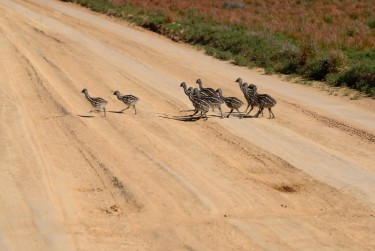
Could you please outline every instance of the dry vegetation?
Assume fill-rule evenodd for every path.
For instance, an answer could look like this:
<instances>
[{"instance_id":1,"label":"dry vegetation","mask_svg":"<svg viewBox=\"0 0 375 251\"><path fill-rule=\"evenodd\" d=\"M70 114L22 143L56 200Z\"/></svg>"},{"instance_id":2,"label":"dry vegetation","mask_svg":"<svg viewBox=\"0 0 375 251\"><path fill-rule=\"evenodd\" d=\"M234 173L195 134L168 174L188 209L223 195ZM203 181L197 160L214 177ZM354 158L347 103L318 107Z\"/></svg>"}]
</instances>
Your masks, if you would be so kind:
<instances>
[{"instance_id":1,"label":"dry vegetation","mask_svg":"<svg viewBox=\"0 0 375 251\"><path fill-rule=\"evenodd\" d=\"M375 17L375 5L373 0L364 0L360 1L346 0L322 0L318 1L310 0L255 0L233 1L214 0L206 1L184 0L170 0L166 1L154 0L115 0L114 2L118 4L123 4L140 7L146 11L153 10L163 11L170 21L175 21L179 22L187 10L196 10L208 20L219 23L239 25L243 25L254 31L261 31L280 32L291 38L302 41L314 41L322 45L337 48L356 49L375 48L375 29L371 27Z\"/></svg>"}]
</instances>

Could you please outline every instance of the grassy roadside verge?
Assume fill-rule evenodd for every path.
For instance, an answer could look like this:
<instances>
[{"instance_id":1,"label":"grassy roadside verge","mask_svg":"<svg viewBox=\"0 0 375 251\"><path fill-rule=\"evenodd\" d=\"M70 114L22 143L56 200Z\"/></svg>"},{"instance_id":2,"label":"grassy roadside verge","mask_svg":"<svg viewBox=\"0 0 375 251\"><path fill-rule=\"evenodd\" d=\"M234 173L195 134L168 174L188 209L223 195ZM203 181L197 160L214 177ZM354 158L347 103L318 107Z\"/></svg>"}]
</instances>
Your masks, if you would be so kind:
<instances>
[{"instance_id":1,"label":"grassy roadside verge","mask_svg":"<svg viewBox=\"0 0 375 251\"><path fill-rule=\"evenodd\" d=\"M178 12L178 18L171 18L168 12L146 9L136 6L122 5L116 5L106 0L62 0L76 3L95 11L126 20L166 36L173 40L201 46L205 49L207 54L223 60L231 60L238 65L252 67L256 66L265 68L267 73L297 74L307 79L324 81L333 86L345 86L358 90L375 98L375 48L359 50L342 49L323 47L309 41L302 42L279 33L262 31L253 31L242 25L224 24L213 21L205 15L191 8Z\"/></svg>"}]
</instances>

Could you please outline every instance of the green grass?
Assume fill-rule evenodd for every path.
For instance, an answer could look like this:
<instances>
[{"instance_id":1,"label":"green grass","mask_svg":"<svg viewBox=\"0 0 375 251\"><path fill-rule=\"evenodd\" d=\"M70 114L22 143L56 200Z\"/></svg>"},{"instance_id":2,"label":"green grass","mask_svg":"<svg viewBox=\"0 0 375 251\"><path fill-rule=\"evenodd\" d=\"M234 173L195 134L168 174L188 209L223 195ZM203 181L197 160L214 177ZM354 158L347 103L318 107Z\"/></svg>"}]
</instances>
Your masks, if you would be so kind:
<instances>
[{"instance_id":1,"label":"green grass","mask_svg":"<svg viewBox=\"0 0 375 251\"><path fill-rule=\"evenodd\" d=\"M234 64L251 67L257 66L265 69L267 73L279 72L285 74L298 74L308 80L321 80L335 86L346 86L361 91L375 98L375 48L363 50L345 50L345 45L342 49L317 46L313 41L301 41L281 33L262 31L253 31L242 25L215 23L206 16L191 8L179 12L178 22L163 11L147 10L132 6L120 5L115 5L111 2L104 0L69 0L98 12L124 19L151 30L169 37L174 40L181 41L204 48L207 54L222 60L231 60ZM241 4L227 1L225 8L241 8ZM354 28L348 27L346 35L350 37L354 36L356 32ZM332 16L325 16L324 22L332 24ZM369 27L373 27L373 21L369 21ZM352 14L351 18L356 19L358 15Z\"/></svg>"}]
</instances>

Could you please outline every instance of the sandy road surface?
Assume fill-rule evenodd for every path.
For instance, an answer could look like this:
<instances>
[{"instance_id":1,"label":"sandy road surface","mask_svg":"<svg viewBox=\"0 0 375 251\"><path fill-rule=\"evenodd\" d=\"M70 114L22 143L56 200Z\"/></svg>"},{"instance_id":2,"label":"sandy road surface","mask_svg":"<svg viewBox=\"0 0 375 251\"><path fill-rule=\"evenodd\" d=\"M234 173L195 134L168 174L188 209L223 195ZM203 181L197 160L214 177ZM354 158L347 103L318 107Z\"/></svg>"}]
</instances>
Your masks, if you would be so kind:
<instances>
[{"instance_id":1,"label":"sandy road surface","mask_svg":"<svg viewBox=\"0 0 375 251\"><path fill-rule=\"evenodd\" d=\"M213 59L187 46L175 43L157 35L93 13L73 5L54 1L22 1L0 0L0 250L296 250L375 250L375 106L373 100L351 101L329 96L314 89L285 82L280 79ZM256 84L261 91L269 93L278 100L275 120L246 118L219 119L214 112L207 121L184 121L191 105L178 83L185 81L192 86L198 76L207 85L222 88L226 95L244 98L234 80L238 77ZM89 112L90 106L80 92L85 86L93 96L100 96L109 101L107 118ZM112 94L115 89L139 96L138 115L129 110L123 114L115 113L124 107Z\"/></svg>"}]
</instances>

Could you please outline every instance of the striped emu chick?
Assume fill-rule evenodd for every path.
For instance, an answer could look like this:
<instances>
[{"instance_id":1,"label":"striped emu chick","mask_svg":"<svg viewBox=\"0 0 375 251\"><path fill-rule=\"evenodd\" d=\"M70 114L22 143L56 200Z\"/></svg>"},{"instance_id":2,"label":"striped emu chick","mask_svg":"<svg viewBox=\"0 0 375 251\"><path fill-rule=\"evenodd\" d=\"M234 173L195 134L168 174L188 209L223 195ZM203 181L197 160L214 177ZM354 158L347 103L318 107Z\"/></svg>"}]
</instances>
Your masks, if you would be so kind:
<instances>
[{"instance_id":1,"label":"striped emu chick","mask_svg":"<svg viewBox=\"0 0 375 251\"><path fill-rule=\"evenodd\" d=\"M251 105L251 110L252 110L255 103L255 100L251 95L248 90L248 85L247 83L243 83L241 78L239 78L234 82L237 82L238 83L241 90L242 91L245 98L248 104L248 105L245 111L246 112Z\"/></svg>"},{"instance_id":2,"label":"striped emu chick","mask_svg":"<svg viewBox=\"0 0 375 251\"><path fill-rule=\"evenodd\" d=\"M227 117L229 118L230 114L232 113L234 109L240 114L240 118L243 118L242 114L240 113L239 109L243 104L243 102L237 98L235 97L225 97L222 95L222 91L220 88L216 90L216 91L221 99L224 101L228 108L232 109L231 110Z\"/></svg>"},{"instance_id":3,"label":"striped emu chick","mask_svg":"<svg viewBox=\"0 0 375 251\"><path fill-rule=\"evenodd\" d=\"M139 98L132 95L120 95L122 94L118 91L115 91L113 95L116 95L119 100L123 102L123 103L127 105L127 107L120 112L124 112L122 111L129 109L131 107L133 107L135 112L135 114L137 114L135 105L139 100Z\"/></svg>"},{"instance_id":4,"label":"striped emu chick","mask_svg":"<svg viewBox=\"0 0 375 251\"><path fill-rule=\"evenodd\" d=\"M249 92L252 97L254 97L255 101L259 108L258 112L254 115L254 117L258 117L260 113L262 113L264 108L268 108L269 112L269 119L274 118L276 118L275 117L272 111L272 106L273 108L276 104L277 103L275 99L273 99L270 95L266 94L258 94L256 85L252 84L251 83L248 87Z\"/></svg>"},{"instance_id":5,"label":"striped emu chick","mask_svg":"<svg viewBox=\"0 0 375 251\"><path fill-rule=\"evenodd\" d=\"M217 97L217 95L216 91L212 88L205 88L202 86L202 82L201 79L197 79L196 82L199 85L200 93L202 96L215 97Z\"/></svg>"},{"instance_id":6,"label":"striped emu chick","mask_svg":"<svg viewBox=\"0 0 375 251\"><path fill-rule=\"evenodd\" d=\"M189 97L192 102L194 107L195 107L195 113L189 116L193 116L200 111L201 113L200 119L204 115L207 120L207 116L206 114L209 110L210 106L207 102L201 99L201 96L198 89L196 88L195 88L190 92Z\"/></svg>"},{"instance_id":7,"label":"striped emu chick","mask_svg":"<svg viewBox=\"0 0 375 251\"><path fill-rule=\"evenodd\" d=\"M96 111L100 112L100 110L103 110L104 112L104 116L106 116L106 112L105 107L106 106L108 102L105 100L99 97L90 97L86 88L85 88L80 92L84 93L85 96L88 101L89 101L93 108L95 108Z\"/></svg>"},{"instance_id":8,"label":"striped emu chick","mask_svg":"<svg viewBox=\"0 0 375 251\"><path fill-rule=\"evenodd\" d=\"M248 98L247 100L248 102L248 106L245 111L246 112L250 105L250 109L248 113L247 111L247 114L250 114L254 107L258 107L258 102L257 104L256 99L252 91L253 90L249 88L249 84L245 83L244 82L243 87L244 89ZM263 111L262 109L261 114L263 117ZM250 86L253 86L253 84L250 84Z\"/></svg>"},{"instance_id":9,"label":"striped emu chick","mask_svg":"<svg viewBox=\"0 0 375 251\"><path fill-rule=\"evenodd\" d=\"M213 109L211 110L218 109L219 109L221 116L221 118L223 118L223 114L222 111L221 106L224 102L220 97L216 96L202 96L199 91L200 96L201 95L202 100L209 104L209 108L210 107Z\"/></svg>"}]
</instances>

